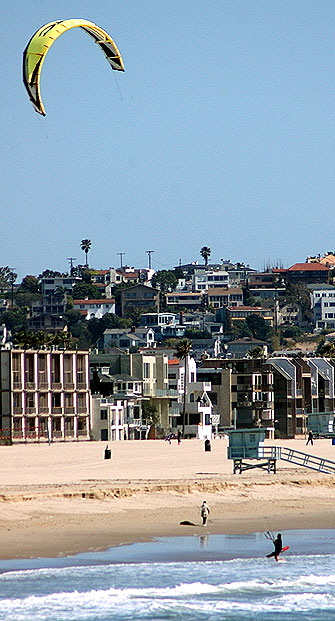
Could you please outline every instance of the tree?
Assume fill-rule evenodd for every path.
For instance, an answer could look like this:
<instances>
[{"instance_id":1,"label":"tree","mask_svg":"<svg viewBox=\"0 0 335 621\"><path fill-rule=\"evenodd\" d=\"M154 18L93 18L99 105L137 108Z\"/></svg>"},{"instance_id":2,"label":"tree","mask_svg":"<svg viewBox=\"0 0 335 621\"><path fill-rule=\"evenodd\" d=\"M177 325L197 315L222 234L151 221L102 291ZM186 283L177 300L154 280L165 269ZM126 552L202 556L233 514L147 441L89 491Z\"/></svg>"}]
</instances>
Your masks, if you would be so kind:
<instances>
[{"instance_id":1,"label":"tree","mask_svg":"<svg viewBox=\"0 0 335 621\"><path fill-rule=\"evenodd\" d=\"M187 380L187 367L188 359L190 352L192 348L192 342L188 339L181 339L178 343L176 347L176 352L177 358L184 361L184 383L183 398L182 421L182 433L184 436L185 426L186 402Z\"/></svg>"},{"instance_id":2,"label":"tree","mask_svg":"<svg viewBox=\"0 0 335 621\"><path fill-rule=\"evenodd\" d=\"M324 342L321 342L316 351L316 354L321 357L331 358L335 358L335 344L331 342L327 341L328 342L322 341Z\"/></svg>"},{"instance_id":3,"label":"tree","mask_svg":"<svg viewBox=\"0 0 335 621\"><path fill-rule=\"evenodd\" d=\"M49 269L45 269L41 274L40 273L38 279L45 278L65 277L69 276L68 275L68 273L64 273L57 271Z\"/></svg>"},{"instance_id":4,"label":"tree","mask_svg":"<svg viewBox=\"0 0 335 621\"><path fill-rule=\"evenodd\" d=\"M146 420L147 424L151 426L156 424L158 422L159 418L156 406L149 400L150 401L142 401L142 417Z\"/></svg>"},{"instance_id":5,"label":"tree","mask_svg":"<svg viewBox=\"0 0 335 621\"><path fill-rule=\"evenodd\" d=\"M258 315L251 315L246 318L247 325L251 331L254 338L259 339L265 341L269 339L272 333L272 329L269 325L264 319L264 318Z\"/></svg>"},{"instance_id":6,"label":"tree","mask_svg":"<svg viewBox=\"0 0 335 621\"><path fill-rule=\"evenodd\" d=\"M235 338L240 338L251 337L253 336L252 332L247 323L245 320L241 320L243 321L233 322L232 323L231 331Z\"/></svg>"},{"instance_id":7,"label":"tree","mask_svg":"<svg viewBox=\"0 0 335 621\"><path fill-rule=\"evenodd\" d=\"M209 247L205 246L203 246L200 251L200 255L201 255L205 262L205 266L209 265L208 264L208 260L211 254L211 250Z\"/></svg>"},{"instance_id":8,"label":"tree","mask_svg":"<svg viewBox=\"0 0 335 621\"><path fill-rule=\"evenodd\" d=\"M38 278L32 275L26 275L23 279L20 285L19 290L20 293L39 294L40 294L41 290L41 287Z\"/></svg>"},{"instance_id":9,"label":"tree","mask_svg":"<svg viewBox=\"0 0 335 621\"><path fill-rule=\"evenodd\" d=\"M5 324L6 328L12 332L12 333L20 331L26 329L28 324L27 317L27 307L23 308L12 308L0 314L0 324Z\"/></svg>"},{"instance_id":10,"label":"tree","mask_svg":"<svg viewBox=\"0 0 335 621\"><path fill-rule=\"evenodd\" d=\"M247 355L251 358L260 358L264 356L264 351L262 347L258 346L257 346L253 348L252 347L249 351L248 349Z\"/></svg>"},{"instance_id":11,"label":"tree","mask_svg":"<svg viewBox=\"0 0 335 621\"><path fill-rule=\"evenodd\" d=\"M7 266L3 266L5 267L0 267L0 287L5 287L12 282L12 281L14 277L14 283L18 275L9 267Z\"/></svg>"},{"instance_id":12,"label":"tree","mask_svg":"<svg viewBox=\"0 0 335 621\"><path fill-rule=\"evenodd\" d=\"M301 309L303 322L304 321L311 323L312 318L312 314L310 292L306 285L298 283L293 284L289 282L286 285L286 302L289 303L298 305Z\"/></svg>"},{"instance_id":13,"label":"tree","mask_svg":"<svg viewBox=\"0 0 335 621\"><path fill-rule=\"evenodd\" d=\"M88 267L88 252L90 251L91 245L91 240L87 239L83 239L81 242L81 251L82 249L85 253L86 257L86 267Z\"/></svg>"},{"instance_id":14,"label":"tree","mask_svg":"<svg viewBox=\"0 0 335 621\"><path fill-rule=\"evenodd\" d=\"M160 291L164 293L168 291L173 291L176 287L178 280L173 270L160 270L155 273L151 281L154 288L159 287Z\"/></svg>"},{"instance_id":15,"label":"tree","mask_svg":"<svg viewBox=\"0 0 335 621\"><path fill-rule=\"evenodd\" d=\"M72 294L72 298L77 300L81 300L86 298L91 299L100 299L101 296L97 288L92 284L82 282L77 284L73 287Z\"/></svg>"}]
</instances>

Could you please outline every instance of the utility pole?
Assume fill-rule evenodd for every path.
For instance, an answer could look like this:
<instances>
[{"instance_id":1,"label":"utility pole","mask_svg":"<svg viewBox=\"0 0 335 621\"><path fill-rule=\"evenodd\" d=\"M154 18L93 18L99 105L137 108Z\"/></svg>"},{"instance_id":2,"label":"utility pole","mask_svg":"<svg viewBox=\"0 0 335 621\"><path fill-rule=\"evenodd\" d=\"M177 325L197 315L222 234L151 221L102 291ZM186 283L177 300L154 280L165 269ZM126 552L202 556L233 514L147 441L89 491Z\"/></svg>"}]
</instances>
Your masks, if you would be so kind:
<instances>
[{"instance_id":1,"label":"utility pole","mask_svg":"<svg viewBox=\"0 0 335 621\"><path fill-rule=\"evenodd\" d=\"M123 263L122 258L124 254L125 256L125 252L120 252L116 253L120 256L120 266L122 270L123 267Z\"/></svg>"},{"instance_id":2,"label":"utility pole","mask_svg":"<svg viewBox=\"0 0 335 621\"><path fill-rule=\"evenodd\" d=\"M70 265L70 275L72 275L73 269L73 262L77 260L76 258L71 257L66 259L69 261Z\"/></svg>"},{"instance_id":3,"label":"utility pole","mask_svg":"<svg viewBox=\"0 0 335 621\"><path fill-rule=\"evenodd\" d=\"M148 255L148 268L151 269L151 254L155 251L151 250L147 250L146 252Z\"/></svg>"}]
</instances>

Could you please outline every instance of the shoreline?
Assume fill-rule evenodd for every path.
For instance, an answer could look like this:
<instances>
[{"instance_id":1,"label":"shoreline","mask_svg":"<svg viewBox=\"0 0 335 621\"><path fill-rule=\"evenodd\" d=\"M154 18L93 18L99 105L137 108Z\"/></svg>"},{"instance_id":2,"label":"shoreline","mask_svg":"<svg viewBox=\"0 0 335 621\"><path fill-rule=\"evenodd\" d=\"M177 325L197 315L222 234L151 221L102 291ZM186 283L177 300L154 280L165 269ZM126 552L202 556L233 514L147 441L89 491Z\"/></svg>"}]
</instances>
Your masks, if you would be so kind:
<instances>
[{"instance_id":1,"label":"shoreline","mask_svg":"<svg viewBox=\"0 0 335 621\"><path fill-rule=\"evenodd\" d=\"M103 448L101 443L55 445L51 447L39 445L0 447L1 486L0 491L0 559L62 557L166 537L223 534L246 534L255 532L335 528L334 506L335 494L335 477L288 464L281 465L276 475L261 471L248 471L240 475L232 475L232 463L226 459L225 440L213 441L212 453L204 453L202 443L196 440L183 441L181 447L171 446L163 441L123 442L112 444L113 457L110 461L101 459ZM307 452L329 459L335 455L328 440L320 440ZM204 529L201 525L200 506L205 497L211 509L208 524ZM284 443L301 450L305 442L301 440L291 440ZM181 525L182 520L192 522L194 526ZM278 440L270 444L284 445Z\"/></svg>"}]
</instances>

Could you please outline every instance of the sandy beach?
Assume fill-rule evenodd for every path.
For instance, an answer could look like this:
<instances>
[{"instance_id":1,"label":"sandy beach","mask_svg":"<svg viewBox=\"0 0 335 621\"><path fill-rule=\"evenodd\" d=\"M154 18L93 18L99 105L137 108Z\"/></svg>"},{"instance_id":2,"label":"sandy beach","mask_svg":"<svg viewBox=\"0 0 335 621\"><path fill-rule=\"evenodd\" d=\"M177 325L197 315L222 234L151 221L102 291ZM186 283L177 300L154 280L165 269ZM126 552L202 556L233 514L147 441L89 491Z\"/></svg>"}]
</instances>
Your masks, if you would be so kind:
<instances>
[{"instance_id":1,"label":"sandy beach","mask_svg":"<svg viewBox=\"0 0 335 621\"><path fill-rule=\"evenodd\" d=\"M335 476L314 471L278 460L276 475L256 468L236 475L232 474L232 461L227 459L227 439L212 440L212 452L205 452L203 442L196 440L184 440L179 447L176 441L137 441L117 442L109 445L113 455L109 461L104 459L105 444L96 442L40 444L0 446L1 481L0 496L0 558L57 557L165 536L208 534L242 533L271 530L322 528L335 528ZM329 439L315 441L313 446L307 446L304 439L279 441L266 441L268 445L284 446L335 461L335 448ZM201 525L199 507L205 498L212 510L205 530ZM184 520L195 525L180 525Z\"/></svg>"}]
</instances>

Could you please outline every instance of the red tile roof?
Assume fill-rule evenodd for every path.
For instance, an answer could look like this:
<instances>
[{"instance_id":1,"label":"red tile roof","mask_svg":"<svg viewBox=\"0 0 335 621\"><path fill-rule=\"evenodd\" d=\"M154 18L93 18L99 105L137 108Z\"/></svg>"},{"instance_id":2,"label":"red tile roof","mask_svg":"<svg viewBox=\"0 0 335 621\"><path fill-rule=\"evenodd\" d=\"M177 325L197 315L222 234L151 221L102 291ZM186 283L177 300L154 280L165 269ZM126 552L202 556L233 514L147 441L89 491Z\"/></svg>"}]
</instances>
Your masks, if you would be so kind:
<instances>
[{"instance_id":1,"label":"red tile roof","mask_svg":"<svg viewBox=\"0 0 335 621\"><path fill-rule=\"evenodd\" d=\"M286 269L273 268L272 272L277 273L283 273L297 271L329 271L329 268L319 263L297 263Z\"/></svg>"}]
</instances>

